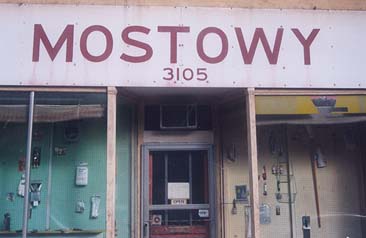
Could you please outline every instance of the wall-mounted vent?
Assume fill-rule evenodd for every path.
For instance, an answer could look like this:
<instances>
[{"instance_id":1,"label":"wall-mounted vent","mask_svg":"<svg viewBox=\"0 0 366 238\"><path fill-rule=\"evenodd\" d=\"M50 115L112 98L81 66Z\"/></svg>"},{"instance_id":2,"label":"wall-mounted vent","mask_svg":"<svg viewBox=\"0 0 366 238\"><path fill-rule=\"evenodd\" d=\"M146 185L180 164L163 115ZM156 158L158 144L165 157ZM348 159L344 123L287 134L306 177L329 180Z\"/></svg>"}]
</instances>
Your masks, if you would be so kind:
<instances>
[{"instance_id":1,"label":"wall-mounted vent","mask_svg":"<svg viewBox=\"0 0 366 238\"><path fill-rule=\"evenodd\" d=\"M211 111L209 105L185 104L163 104L159 105L149 105L145 107L145 130L212 130L211 121Z\"/></svg>"},{"instance_id":2,"label":"wall-mounted vent","mask_svg":"<svg viewBox=\"0 0 366 238\"><path fill-rule=\"evenodd\" d=\"M160 129L196 129L197 127L197 105L191 104L187 104L185 105L160 105Z\"/></svg>"}]
</instances>

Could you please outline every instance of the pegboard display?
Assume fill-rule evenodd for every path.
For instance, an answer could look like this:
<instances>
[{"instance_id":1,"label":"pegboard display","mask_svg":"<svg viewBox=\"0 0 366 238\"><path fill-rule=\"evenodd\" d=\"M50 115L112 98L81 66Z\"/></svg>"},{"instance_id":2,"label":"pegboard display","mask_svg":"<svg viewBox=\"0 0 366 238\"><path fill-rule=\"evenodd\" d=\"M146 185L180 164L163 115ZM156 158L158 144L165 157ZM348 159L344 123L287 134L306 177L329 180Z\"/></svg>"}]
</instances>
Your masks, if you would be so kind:
<instances>
[{"instance_id":1,"label":"pegboard display","mask_svg":"<svg viewBox=\"0 0 366 238\"><path fill-rule=\"evenodd\" d=\"M321 147L322 152L327 162L324 168L316 168L317 174L317 185L319 193L319 202L321 221L321 228L318 227L311 162L310 158L309 139L305 126L287 126L286 131L280 126L257 126L257 133L259 188L259 194L260 204L269 205L271 213L271 222L267 224L260 224L260 231L261 237L303 237L302 222L302 216L310 216L311 234L312 238L330 237L335 238L353 237L360 238L365 236L362 220L365 209L364 195L365 187L365 170L364 153L365 139L361 144L359 138L362 133L360 124L346 125L312 126L316 144ZM224 227L225 237L236 238L247 238L247 222L245 218L245 203L236 203L236 213L233 213L233 200L235 196L235 185L249 185L249 172L246 143L245 115L243 111L233 109L222 114L223 150L224 169L223 186L225 200L223 201L224 213ZM276 197L277 187L277 178L272 172L272 168L279 160L273 153L274 148L270 138L273 130L277 136L284 133L287 145L290 174L292 175L292 182L296 184L296 197L292 206L292 228L291 226L290 205L286 203L279 203ZM235 147L235 156L229 157L227 151ZM263 179L263 165L266 169L266 180ZM264 195L264 181L267 185L267 195ZM287 192L286 186L281 186L281 192ZM276 206L280 208L280 215L276 215ZM282 172L287 173L285 163ZM345 139L346 135L351 138Z\"/></svg>"},{"instance_id":2,"label":"pegboard display","mask_svg":"<svg viewBox=\"0 0 366 238\"><path fill-rule=\"evenodd\" d=\"M261 237L270 237L276 234L276 237L291 237L290 224L290 208L288 203L286 203L288 191L288 179L287 175L288 173L286 165L286 157L285 152L280 152L282 148L276 148L276 146L270 144L275 142L270 140L270 137L277 136L277 142L286 138L286 136L281 137L281 128L258 128L257 132L258 140L258 173L260 177L259 180L259 200L260 205L267 205L270 207L271 215L271 220L269 224L260 224ZM272 174L272 167L278 168L278 174L281 167L282 175ZM278 192L277 186L277 182L281 182L279 185L282 198L278 200L276 196ZM267 195L264 195L264 186L265 182L267 187ZM279 215L276 214L276 208L279 209ZM293 174L292 170L289 174Z\"/></svg>"},{"instance_id":3,"label":"pegboard display","mask_svg":"<svg viewBox=\"0 0 366 238\"><path fill-rule=\"evenodd\" d=\"M50 230L65 229L81 229L86 230L105 229L105 213L106 175L104 171L106 171L106 122L103 120L91 120L75 121L76 126L70 122L55 124L54 131L54 145L58 147L66 147L66 155L53 156L52 167L52 179L50 204L51 208L50 215ZM88 182L86 186L78 186L75 184L76 168L80 163L86 163L88 170ZM79 127L80 139L75 142L67 142L64 137L65 129L69 126L75 126ZM91 196L100 196L100 204L98 217L94 219L91 218ZM85 205L85 209L83 213L75 213L77 201L82 201Z\"/></svg>"},{"instance_id":4,"label":"pegboard display","mask_svg":"<svg viewBox=\"0 0 366 238\"><path fill-rule=\"evenodd\" d=\"M362 195L361 189L364 184L362 181L363 176L362 171L361 145L359 140L353 141L354 145L351 149L343 137L350 132L356 137L360 136L359 132L360 124L342 126L340 125L316 127L314 131L315 135L315 139L321 148L326 161L326 167L317 169L320 215L321 227L318 226L315 202L314 189L308 151L302 140L289 140L289 144L293 149L290 155L293 159L294 168L298 181L301 185L298 196L299 200L295 205L297 216L295 222L297 236L302 235L301 220L301 215L306 214L311 217L312 237L320 238L323 237L364 237L362 229L362 212L363 208L361 203ZM289 131L290 135L294 135L298 132L298 128L292 127Z\"/></svg>"}]
</instances>

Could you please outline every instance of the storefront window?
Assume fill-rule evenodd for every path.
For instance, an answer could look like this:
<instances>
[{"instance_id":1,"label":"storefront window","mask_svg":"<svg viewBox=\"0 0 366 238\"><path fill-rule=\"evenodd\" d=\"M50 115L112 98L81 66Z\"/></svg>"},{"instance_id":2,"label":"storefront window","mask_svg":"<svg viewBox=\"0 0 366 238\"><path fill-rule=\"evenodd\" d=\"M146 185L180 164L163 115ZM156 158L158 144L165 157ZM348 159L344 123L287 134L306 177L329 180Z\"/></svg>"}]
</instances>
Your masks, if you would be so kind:
<instances>
[{"instance_id":1,"label":"storefront window","mask_svg":"<svg viewBox=\"0 0 366 238\"><path fill-rule=\"evenodd\" d=\"M356 95L352 96L256 96L257 124L259 183L260 209L260 229L261 237L286 237L364 237L365 188L364 183L365 172L364 151L365 109L364 104L366 97Z\"/></svg>"},{"instance_id":2,"label":"storefront window","mask_svg":"<svg viewBox=\"0 0 366 238\"><path fill-rule=\"evenodd\" d=\"M32 144L30 152L29 209L28 232L32 237L45 236L61 236L66 232L75 237L82 235L86 237L104 237L106 226L106 94L78 93L46 93L36 92L35 97L32 138L31 139ZM2 153L0 160L0 192L2 200L0 204L0 212L4 218L1 234L6 236L9 232L16 236L21 234L23 223L23 210L25 187L25 165L28 123L28 110L29 93L0 93L0 116L2 133L0 137L0 145Z\"/></svg>"},{"instance_id":3,"label":"storefront window","mask_svg":"<svg viewBox=\"0 0 366 238\"><path fill-rule=\"evenodd\" d=\"M69 232L78 234L82 233L91 237L105 233L106 200L106 94L76 93L36 93L35 102L33 137L31 160L30 198L31 216L29 222L29 231Z\"/></svg>"}]
</instances>

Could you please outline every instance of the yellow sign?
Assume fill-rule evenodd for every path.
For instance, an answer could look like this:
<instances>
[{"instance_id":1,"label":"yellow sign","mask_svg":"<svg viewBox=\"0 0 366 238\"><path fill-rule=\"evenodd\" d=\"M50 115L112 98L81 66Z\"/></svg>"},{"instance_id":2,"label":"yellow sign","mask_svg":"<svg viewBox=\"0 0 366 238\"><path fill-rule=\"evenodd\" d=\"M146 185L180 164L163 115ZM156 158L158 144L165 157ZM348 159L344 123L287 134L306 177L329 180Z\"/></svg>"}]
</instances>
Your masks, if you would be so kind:
<instances>
[{"instance_id":1,"label":"yellow sign","mask_svg":"<svg viewBox=\"0 0 366 238\"><path fill-rule=\"evenodd\" d=\"M366 96L360 95L351 96L347 96L341 95L343 96L256 96L256 115L295 115L318 114L347 114L366 113Z\"/></svg>"}]
</instances>

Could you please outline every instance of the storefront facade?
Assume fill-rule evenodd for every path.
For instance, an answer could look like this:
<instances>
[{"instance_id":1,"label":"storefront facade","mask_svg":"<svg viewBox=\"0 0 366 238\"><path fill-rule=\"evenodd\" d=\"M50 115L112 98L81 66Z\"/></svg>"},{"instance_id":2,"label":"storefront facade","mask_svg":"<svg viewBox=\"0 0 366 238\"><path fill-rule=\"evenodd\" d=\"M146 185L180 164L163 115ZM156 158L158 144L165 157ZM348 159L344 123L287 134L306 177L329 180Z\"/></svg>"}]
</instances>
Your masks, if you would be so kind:
<instances>
[{"instance_id":1,"label":"storefront facade","mask_svg":"<svg viewBox=\"0 0 366 238\"><path fill-rule=\"evenodd\" d=\"M364 46L366 14L364 2L303 2L295 6L285 1L278 3L253 2L250 6L240 2L208 3L193 2L185 6L171 2L142 4L104 3L94 1L79 5L41 3L37 4L0 4L0 16L3 33L0 48L3 53L0 95L1 148L0 167L0 213L4 216L0 237L149 237L153 238L172 237L202 238L223 237L311 237L363 237L366 231L364 216L366 211L364 144L366 104Z\"/></svg>"}]
</instances>

